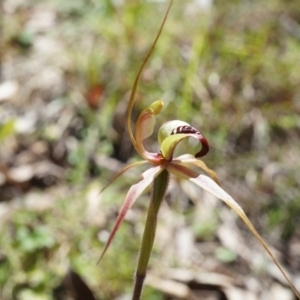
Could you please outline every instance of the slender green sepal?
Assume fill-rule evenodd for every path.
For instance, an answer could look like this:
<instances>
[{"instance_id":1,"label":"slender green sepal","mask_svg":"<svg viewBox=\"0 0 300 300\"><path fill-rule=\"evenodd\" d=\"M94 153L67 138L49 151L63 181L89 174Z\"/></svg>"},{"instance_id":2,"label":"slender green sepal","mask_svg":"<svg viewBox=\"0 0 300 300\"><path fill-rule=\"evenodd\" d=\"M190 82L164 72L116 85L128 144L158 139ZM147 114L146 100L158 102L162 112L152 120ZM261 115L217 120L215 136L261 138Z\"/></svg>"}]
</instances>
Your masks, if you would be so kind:
<instances>
[{"instance_id":1,"label":"slender green sepal","mask_svg":"<svg viewBox=\"0 0 300 300\"><path fill-rule=\"evenodd\" d=\"M132 128L131 123L131 116L134 103L135 99L135 96L139 80L141 76L143 70L150 57L153 52L157 42L160 36L169 13L171 7L173 2L173 0L171 0L162 22L161 24L158 32L151 47L146 56L139 70L134 82L129 101L128 105L127 114L127 126L132 144L134 145L135 149L137 149L137 142L134 137Z\"/></svg>"}]
</instances>

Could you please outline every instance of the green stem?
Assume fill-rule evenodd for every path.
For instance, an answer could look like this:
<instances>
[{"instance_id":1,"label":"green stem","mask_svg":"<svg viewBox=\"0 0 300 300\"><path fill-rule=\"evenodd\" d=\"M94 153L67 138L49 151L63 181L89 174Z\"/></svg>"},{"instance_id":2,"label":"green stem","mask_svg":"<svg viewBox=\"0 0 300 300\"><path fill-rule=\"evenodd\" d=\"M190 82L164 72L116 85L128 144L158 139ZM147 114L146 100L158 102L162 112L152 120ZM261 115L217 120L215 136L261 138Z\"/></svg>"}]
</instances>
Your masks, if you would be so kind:
<instances>
[{"instance_id":1,"label":"green stem","mask_svg":"<svg viewBox=\"0 0 300 300\"><path fill-rule=\"evenodd\" d=\"M169 180L169 175L168 171L164 170L156 177L153 184L152 195L148 210L147 216L141 247L135 279L134 291L133 295L132 300L140 300L141 295L144 281L146 274L155 236L157 221L157 217L160 206L166 192Z\"/></svg>"}]
</instances>

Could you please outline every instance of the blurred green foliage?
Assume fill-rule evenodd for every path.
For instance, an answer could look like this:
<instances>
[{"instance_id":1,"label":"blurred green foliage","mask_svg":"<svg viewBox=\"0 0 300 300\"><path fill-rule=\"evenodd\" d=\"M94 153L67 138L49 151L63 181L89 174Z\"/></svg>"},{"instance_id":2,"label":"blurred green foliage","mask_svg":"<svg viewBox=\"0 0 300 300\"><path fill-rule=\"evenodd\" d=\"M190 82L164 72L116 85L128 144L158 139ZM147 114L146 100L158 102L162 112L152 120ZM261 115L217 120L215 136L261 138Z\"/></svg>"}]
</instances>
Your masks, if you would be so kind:
<instances>
[{"instance_id":1,"label":"blurred green foliage","mask_svg":"<svg viewBox=\"0 0 300 300\"><path fill-rule=\"evenodd\" d=\"M170 119L182 119L200 129L212 145L210 153L204 161L219 174L221 183L239 202L256 225L274 244L300 237L300 203L299 199L300 169L299 156L300 122L299 21L298 1L269 0L263 3L259 1L215 1L211 7L201 7L194 1L176 1L154 54L144 72L138 91L135 114L153 101L162 98L166 104L157 121L158 125ZM104 214L108 214L106 224L90 224L85 220L86 200L91 180L96 178L100 189L116 172L94 163L94 155L103 155L123 162L135 156L125 129L126 101L137 71L161 21L166 5L166 1L82 1L51 1L45 2L56 12L56 24L47 34L63 43L65 52L71 62L65 73L67 89L64 95L65 106L74 109L75 115L72 125L72 150L67 153L66 177L61 184L68 187L68 196L55 196L50 209L38 211L26 207L20 199L13 200L10 216L0 222L0 296L4 299L55 299L52 292L59 284L70 266L82 275L99 299L113 299L131 291L132 279L139 244L140 232L135 232L128 221L121 229L100 267L95 265L104 243L98 235L110 229L125 193L124 184L137 177L121 180L102 196L105 202ZM21 48L26 46L30 52L37 34L22 30L25 10L36 5L38 1L26 1L23 7L4 17L5 29L3 39L7 49L10 42L17 40ZM204 240L211 240L220 221L214 215L210 220L194 227L195 235ZM103 92L95 109L91 109L85 98L77 95L86 93L96 85L102 86ZM235 260L235 253L220 247L215 254L220 261L229 262ZM0 126L0 140L14 134L13 120ZM164 299L159 293L146 286L144 299ZM155 133L149 143L150 147L157 148ZM52 191L38 191L41 198ZM137 220L139 225L144 221L142 217ZM16 55L25 55L21 50Z\"/></svg>"}]
</instances>

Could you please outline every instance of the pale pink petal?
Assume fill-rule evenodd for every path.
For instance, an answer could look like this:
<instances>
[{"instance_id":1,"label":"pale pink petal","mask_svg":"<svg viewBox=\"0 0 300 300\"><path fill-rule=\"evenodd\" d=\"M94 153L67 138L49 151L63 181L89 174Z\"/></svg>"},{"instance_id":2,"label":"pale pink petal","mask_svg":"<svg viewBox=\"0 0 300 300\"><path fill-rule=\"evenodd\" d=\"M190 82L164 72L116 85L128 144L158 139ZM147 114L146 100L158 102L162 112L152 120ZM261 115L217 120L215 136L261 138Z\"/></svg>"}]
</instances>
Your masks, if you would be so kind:
<instances>
[{"instance_id":1,"label":"pale pink petal","mask_svg":"<svg viewBox=\"0 0 300 300\"><path fill-rule=\"evenodd\" d=\"M300 298L299 294L293 284L287 276L279 263L270 250L266 243L254 227L248 218L245 214L243 210L233 198L228 194L217 184L213 180L207 176L203 175L199 175L198 177L188 179L193 182L200 187L214 195L223 201L238 214L251 231L259 241L264 248L270 256L285 278L292 289L296 295Z\"/></svg>"},{"instance_id":2,"label":"pale pink petal","mask_svg":"<svg viewBox=\"0 0 300 300\"><path fill-rule=\"evenodd\" d=\"M182 155L172 160L172 164L179 165L183 166L189 169L193 169L194 167L198 167L205 171L216 183L219 183L217 177L216 173L208 167L206 165L202 160L195 159L192 155L188 154L184 154L186 155Z\"/></svg>"},{"instance_id":3,"label":"pale pink petal","mask_svg":"<svg viewBox=\"0 0 300 300\"><path fill-rule=\"evenodd\" d=\"M162 158L156 153L149 152L144 148L143 141L152 135L154 130L155 122L155 118L160 112L163 107L163 102L160 100L154 102L148 107L141 112L137 120L136 125L135 133L136 149L141 156L145 159L152 163L157 165L161 163Z\"/></svg>"},{"instance_id":4,"label":"pale pink petal","mask_svg":"<svg viewBox=\"0 0 300 300\"><path fill-rule=\"evenodd\" d=\"M114 237L117 231L125 217L128 211L134 203L136 200L142 193L152 182L159 173L164 169L160 166L156 166L158 167L153 167L144 172L140 181L132 186L131 187L128 192L126 196L123 204L114 226L108 240L100 257L98 261L98 264L106 252Z\"/></svg>"},{"instance_id":5,"label":"pale pink petal","mask_svg":"<svg viewBox=\"0 0 300 300\"><path fill-rule=\"evenodd\" d=\"M173 175L180 178L185 179L195 178L199 176L199 172L197 172L192 169L180 164L170 163L166 166L167 171L168 171Z\"/></svg>"},{"instance_id":6,"label":"pale pink petal","mask_svg":"<svg viewBox=\"0 0 300 300\"><path fill-rule=\"evenodd\" d=\"M167 165L167 170L174 175L178 176L181 178L187 179L194 183L208 192L212 194L223 201L238 214L241 218L258 240L272 259L276 265L287 281L289 285L294 292L296 296L300 299L300 295L297 291L290 279L289 279L281 266L270 250L266 243L254 227L248 218L245 214L243 210L235 200L220 187L217 183L207 176L200 174L193 170L182 164L175 164L171 163ZM183 158L187 158L186 156Z\"/></svg>"}]
</instances>

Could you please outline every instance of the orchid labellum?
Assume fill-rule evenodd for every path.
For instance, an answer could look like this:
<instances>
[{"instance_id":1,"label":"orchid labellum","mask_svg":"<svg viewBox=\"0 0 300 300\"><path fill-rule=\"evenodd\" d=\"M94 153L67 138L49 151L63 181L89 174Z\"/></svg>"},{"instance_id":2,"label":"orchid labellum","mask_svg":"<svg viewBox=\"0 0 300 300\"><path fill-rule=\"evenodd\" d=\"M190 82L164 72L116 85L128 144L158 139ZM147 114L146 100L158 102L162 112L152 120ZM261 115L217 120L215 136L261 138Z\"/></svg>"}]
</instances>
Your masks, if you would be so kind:
<instances>
[{"instance_id":1,"label":"orchid labellum","mask_svg":"<svg viewBox=\"0 0 300 300\"><path fill-rule=\"evenodd\" d=\"M117 178L130 168L148 163L152 166L143 173L140 180L129 189L114 226L100 258L99 261L101 260L108 248L127 213L137 199L148 186L152 184L152 192L142 242L139 260L136 273L133 300L140 299L143 284L146 274L147 268L151 253L155 235L157 221L157 217L160 206L166 192L170 175L173 175L192 182L223 201L238 214L265 249L286 279L288 283L296 295L300 299L299 294L270 250L241 208L234 199L219 186L215 172L208 168L204 162L197 159L207 154L209 150L209 145L202 133L184 121L174 120L163 124L158 133L158 139L160 147L159 152L155 153L149 152L144 148L143 141L153 134L155 123L155 117L159 114L163 107L163 102L159 100L153 103L141 112L136 122L134 134L131 125L131 116L134 103L136 90L140 76L145 65L153 51L160 35L166 20L173 1L171 1L158 33L151 48L141 66L135 80L128 105L127 116L127 122L128 130L132 144L136 150L144 160L127 166L116 175L104 189ZM189 153L174 158L174 153L177 146L182 140L187 138L192 138L197 140L201 146L200 151L193 155ZM204 171L208 176L201 173L200 169Z\"/></svg>"}]
</instances>

